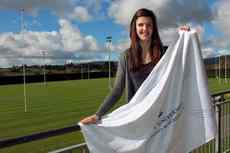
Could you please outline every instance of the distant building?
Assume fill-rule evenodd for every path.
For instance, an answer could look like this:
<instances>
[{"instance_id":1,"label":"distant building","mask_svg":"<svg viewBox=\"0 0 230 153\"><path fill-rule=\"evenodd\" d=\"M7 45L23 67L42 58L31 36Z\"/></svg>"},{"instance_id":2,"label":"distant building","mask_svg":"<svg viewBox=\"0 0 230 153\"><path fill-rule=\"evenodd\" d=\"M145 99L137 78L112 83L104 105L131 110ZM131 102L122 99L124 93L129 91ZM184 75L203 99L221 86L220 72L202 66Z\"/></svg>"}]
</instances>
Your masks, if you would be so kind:
<instances>
[{"instance_id":1,"label":"distant building","mask_svg":"<svg viewBox=\"0 0 230 153\"><path fill-rule=\"evenodd\" d=\"M220 75L221 77L225 77L223 76L227 75L227 77L230 77L230 55L223 55L219 57L208 58L204 59L205 66L209 77L215 77Z\"/></svg>"}]
</instances>

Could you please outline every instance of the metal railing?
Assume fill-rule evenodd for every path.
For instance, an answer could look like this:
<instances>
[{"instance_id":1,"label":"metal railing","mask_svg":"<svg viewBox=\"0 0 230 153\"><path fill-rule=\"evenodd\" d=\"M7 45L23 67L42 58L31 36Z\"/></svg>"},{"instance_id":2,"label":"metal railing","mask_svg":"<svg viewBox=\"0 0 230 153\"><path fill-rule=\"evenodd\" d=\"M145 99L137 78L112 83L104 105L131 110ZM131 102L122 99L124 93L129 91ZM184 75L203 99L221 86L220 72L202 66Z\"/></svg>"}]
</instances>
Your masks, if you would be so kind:
<instances>
[{"instance_id":1,"label":"metal railing","mask_svg":"<svg viewBox=\"0 0 230 153\"><path fill-rule=\"evenodd\" d=\"M80 130L80 126L76 125L72 126L71 126L63 128L53 130L37 133L35 133L33 134L20 137L13 138L4 140L0 140L0 149L12 146L19 144L20 144L37 140L45 139L51 137L73 132L78 131Z\"/></svg>"},{"instance_id":2,"label":"metal railing","mask_svg":"<svg viewBox=\"0 0 230 153\"><path fill-rule=\"evenodd\" d=\"M216 116L217 125L217 129L218 131L215 140L215 153L225 153L230 152L230 121L229 123L230 117L230 90L225 90L227 91L217 93L212 95L214 103Z\"/></svg>"},{"instance_id":3,"label":"metal railing","mask_svg":"<svg viewBox=\"0 0 230 153\"><path fill-rule=\"evenodd\" d=\"M212 95L213 102L215 109L217 125L217 129L218 131L216 137L208 143L201 146L192 152L193 153L230 153L230 90L225 90L227 91L220 92L213 94ZM54 136L62 135L68 133L78 131L81 129L78 125L74 125L72 126L54 130L37 133L25 136L8 139L4 140L0 140L0 149L24 143L48 138ZM72 153L72 151L80 150L80 152L87 153L89 152L85 143L83 143L56 150L49 153Z\"/></svg>"},{"instance_id":4,"label":"metal railing","mask_svg":"<svg viewBox=\"0 0 230 153\"><path fill-rule=\"evenodd\" d=\"M214 94L212 94L213 105L215 109L217 126L217 133L215 139L212 140L206 144L203 145L191 152L194 153L230 153L230 121L229 123L230 117L230 90L226 90L226 91L219 92Z\"/></svg>"},{"instance_id":5,"label":"metal railing","mask_svg":"<svg viewBox=\"0 0 230 153\"><path fill-rule=\"evenodd\" d=\"M49 152L50 153L72 153L73 150L79 151L83 153L89 153L89 151L87 147L86 143L82 143L80 144L74 145L64 148L56 150Z\"/></svg>"}]
</instances>

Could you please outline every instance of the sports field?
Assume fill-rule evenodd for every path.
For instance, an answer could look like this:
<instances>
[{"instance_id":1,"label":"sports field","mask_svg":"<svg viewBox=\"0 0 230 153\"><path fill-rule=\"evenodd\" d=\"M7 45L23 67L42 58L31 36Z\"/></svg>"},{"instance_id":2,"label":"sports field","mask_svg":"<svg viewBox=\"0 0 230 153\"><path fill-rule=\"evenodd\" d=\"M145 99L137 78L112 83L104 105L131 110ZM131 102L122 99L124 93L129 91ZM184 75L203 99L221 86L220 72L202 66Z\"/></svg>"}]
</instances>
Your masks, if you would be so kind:
<instances>
[{"instance_id":1,"label":"sports field","mask_svg":"<svg viewBox=\"0 0 230 153\"><path fill-rule=\"evenodd\" d=\"M46 86L42 83L32 83L26 85L28 112L24 113L24 106L23 85L8 85L0 86L0 139L13 138L11 137L21 136L37 132L60 128L72 125L77 123L79 119L95 112L108 92L108 79L92 79L88 80L65 81L53 82L48 82ZM82 142L83 140L80 132L75 132L73 133L51 138L45 140L28 143L0 150L0 153L42 153ZM230 89L230 83L220 83L215 79L209 79L209 86L211 93L227 89ZM118 105L122 104L124 97L123 97Z\"/></svg>"}]
</instances>

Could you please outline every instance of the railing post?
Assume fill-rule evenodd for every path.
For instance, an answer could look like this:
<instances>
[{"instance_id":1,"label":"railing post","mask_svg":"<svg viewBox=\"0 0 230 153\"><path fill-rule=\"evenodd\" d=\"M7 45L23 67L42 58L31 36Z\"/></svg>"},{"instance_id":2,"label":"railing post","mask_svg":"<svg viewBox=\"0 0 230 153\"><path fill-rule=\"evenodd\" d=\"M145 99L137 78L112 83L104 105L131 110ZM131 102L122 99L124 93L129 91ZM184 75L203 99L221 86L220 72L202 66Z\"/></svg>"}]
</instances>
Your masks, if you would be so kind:
<instances>
[{"instance_id":1,"label":"railing post","mask_svg":"<svg viewBox=\"0 0 230 153\"><path fill-rule=\"evenodd\" d=\"M219 103L215 104L216 121L217 123L217 132L215 142L215 153L220 153L221 149L221 109L220 105L217 104Z\"/></svg>"},{"instance_id":2,"label":"railing post","mask_svg":"<svg viewBox=\"0 0 230 153\"><path fill-rule=\"evenodd\" d=\"M215 141L215 153L221 153L221 123L222 125L221 120L221 107L220 103L223 102L224 102L225 98L224 100L224 95L219 96L215 97L214 102L215 100L215 111L216 115L217 127L217 133Z\"/></svg>"},{"instance_id":3,"label":"railing post","mask_svg":"<svg viewBox=\"0 0 230 153\"><path fill-rule=\"evenodd\" d=\"M89 153L87 146L83 146L85 147L82 147L82 153Z\"/></svg>"}]
</instances>

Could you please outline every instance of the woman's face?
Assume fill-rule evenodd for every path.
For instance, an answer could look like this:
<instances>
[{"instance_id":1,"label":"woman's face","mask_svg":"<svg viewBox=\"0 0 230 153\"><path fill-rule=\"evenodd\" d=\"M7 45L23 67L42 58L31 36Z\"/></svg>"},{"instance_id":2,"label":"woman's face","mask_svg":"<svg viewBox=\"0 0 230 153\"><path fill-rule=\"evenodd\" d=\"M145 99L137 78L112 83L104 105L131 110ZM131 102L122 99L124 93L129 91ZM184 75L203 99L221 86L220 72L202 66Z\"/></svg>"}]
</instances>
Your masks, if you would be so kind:
<instances>
[{"instance_id":1,"label":"woman's face","mask_svg":"<svg viewBox=\"0 0 230 153\"><path fill-rule=\"evenodd\" d=\"M142 16L144 17L138 17L136 21L136 31L138 36L141 41L147 41L151 40L151 38L153 31L153 26L152 19L150 17L146 17Z\"/></svg>"}]
</instances>

